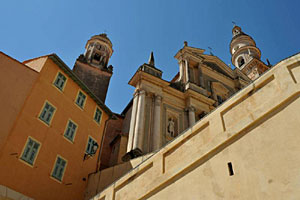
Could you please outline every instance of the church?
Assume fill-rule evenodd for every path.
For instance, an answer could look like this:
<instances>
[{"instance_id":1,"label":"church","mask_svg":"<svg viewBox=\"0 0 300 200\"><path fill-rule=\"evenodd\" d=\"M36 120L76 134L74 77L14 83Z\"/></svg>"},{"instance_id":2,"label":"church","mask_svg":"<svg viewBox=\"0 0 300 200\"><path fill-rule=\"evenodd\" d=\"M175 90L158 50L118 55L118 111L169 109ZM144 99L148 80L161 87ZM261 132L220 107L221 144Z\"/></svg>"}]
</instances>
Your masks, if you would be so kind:
<instances>
[{"instance_id":1,"label":"church","mask_svg":"<svg viewBox=\"0 0 300 200\"><path fill-rule=\"evenodd\" d=\"M21 82L11 82L13 90L0 92L1 96L8 97L0 108L11 114L7 116L1 113L0 163L6 163L0 167L0 199L91 199L96 200L147 199L296 199L300 197L299 183L300 153L299 143L300 117L300 54L293 55L274 65L261 61L261 52L252 37L242 31L241 27L234 25L229 48L233 69L216 56L200 48L190 46L186 40L174 57L178 62L178 73L170 80L164 80L160 69L155 64L155 55L152 51L147 62L140 65L129 81L129 85L135 88L132 98L121 113L113 113L105 104L106 96L113 73L113 66L108 64L113 52L113 44L106 34L95 35L87 41L84 52L77 59L72 70L55 54L48 55L21 62L17 61L3 53L0 54L0 70L8 74L7 80L18 80L22 74L26 74Z\"/></svg>"},{"instance_id":2,"label":"church","mask_svg":"<svg viewBox=\"0 0 300 200\"><path fill-rule=\"evenodd\" d=\"M118 199L292 199L300 196L297 178L293 175L297 170L300 164L300 149L297 144L300 140L298 134L300 117L299 112L299 85L296 77L300 77L300 54L294 55L272 66L267 59L267 64L261 61L261 53L253 38L242 31L241 27L234 26L229 47L235 69L231 68L216 56L211 54L206 54L203 49L192 47L185 40L183 48L178 51L174 57L178 60L179 70L175 77L170 81L162 79L162 71L156 67L153 52L150 54L149 61L140 66L128 83L136 89L132 99L121 114L116 115L118 119L108 125L105 134L101 159L101 171L90 175L85 198L97 200Z\"/></svg>"},{"instance_id":3,"label":"church","mask_svg":"<svg viewBox=\"0 0 300 200\"><path fill-rule=\"evenodd\" d=\"M111 128L105 133L104 150L102 157L102 167L106 168L117 164L155 151L164 146L185 130L192 126L237 92L256 79L264 72L270 68L270 64L267 65L260 60L261 56L261 52L256 46L255 41L248 35L243 32L240 27L235 26L232 31L233 36L230 45L230 50L232 57L232 62L237 67L233 70L217 57L211 54L205 54L203 49L188 46L188 42L185 41L183 48L176 53L175 57L178 61L179 71L172 80L168 81L162 79L162 71L156 67L153 52L150 54L149 61L140 66L128 83L136 89L133 98L121 114L118 119L120 121L118 127L114 121ZM109 152L110 149L114 151Z\"/></svg>"}]
</instances>

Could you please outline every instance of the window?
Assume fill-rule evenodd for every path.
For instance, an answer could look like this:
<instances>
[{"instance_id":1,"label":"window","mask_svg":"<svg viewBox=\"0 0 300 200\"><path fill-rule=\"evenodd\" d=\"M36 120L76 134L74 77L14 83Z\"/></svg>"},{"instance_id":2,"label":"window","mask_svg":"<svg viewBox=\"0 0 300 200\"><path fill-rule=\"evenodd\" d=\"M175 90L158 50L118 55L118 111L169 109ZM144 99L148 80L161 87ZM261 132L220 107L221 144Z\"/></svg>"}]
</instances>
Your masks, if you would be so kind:
<instances>
[{"instance_id":1,"label":"window","mask_svg":"<svg viewBox=\"0 0 300 200\"><path fill-rule=\"evenodd\" d=\"M240 67L245 64L245 61L243 57L240 57L238 60L238 66Z\"/></svg>"},{"instance_id":2,"label":"window","mask_svg":"<svg viewBox=\"0 0 300 200\"><path fill-rule=\"evenodd\" d=\"M64 87L66 81L66 77L61 73L59 72L57 76L56 75L56 79L54 83L55 86L62 91Z\"/></svg>"},{"instance_id":3,"label":"window","mask_svg":"<svg viewBox=\"0 0 300 200\"><path fill-rule=\"evenodd\" d=\"M86 154L90 155L94 155L96 153L98 146L97 142L91 137L89 136L87 145L86 150Z\"/></svg>"},{"instance_id":4,"label":"window","mask_svg":"<svg viewBox=\"0 0 300 200\"><path fill-rule=\"evenodd\" d=\"M96 53L94 56L94 58L96 61L100 61L101 57L100 55Z\"/></svg>"},{"instance_id":5,"label":"window","mask_svg":"<svg viewBox=\"0 0 300 200\"><path fill-rule=\"evenodd\" d=\"M22 155L21 158L23 160L31 165L33 165L34 162L39 149L40 145L39 143L30 138L29 137L25 147Z\"/></svg>"},{"instance_id":6,"label":"window","mask_svg":"<svg viewBox=\"0 0 300 200\"><path fill-rule=\"evenodd\" d=\"M80 90L79 92L76 100L76 104L80 107L83 108L84 106L85 101L86 97Z\"/></svg>"},{"instance_id":7,"label":"window","mask_svg":"<svg viewBox=\"0 0 300 200\"><path fill-rule=\"evenodd\" d=\"M66 166L66 159L65 161L62 157L58 156L56 159L56 161L54 166L53 171L51 176L60 181L62 181L62 180Z\"/></svg>"},{"instance_id":8,"label":"window","mask_svg":"<svg viewBox=\"0 0 300 200\"><path fill-rule=\"evenodd\" d=\"M40 114L39 118L47 124L49 125L51 121L51 117L52 118L55 111L55 108L47 102L46 102L42 111Z\"/></svg>"},{"instance_id":9,"label":"window","mask_svg":"<svg viewBox=\"0 0 300 200\"><path fill-rule=\"evenodd\" d=\"M69 120L65 131L64 136L68 139L73 142L74 140L75 133L77 128L77 125L73 122L70 120Z\"/></svg>"},{"instance_id":10,"label":"window","mask_svg":"<svg viewBox=\"0 0 300 200\"><path fill-rule=\"evenodd\" d=\"M102 114L101 110L97 107L95 112L94 119L97 123L100 123L101 118Z\"/></svg>"}]
</instances>

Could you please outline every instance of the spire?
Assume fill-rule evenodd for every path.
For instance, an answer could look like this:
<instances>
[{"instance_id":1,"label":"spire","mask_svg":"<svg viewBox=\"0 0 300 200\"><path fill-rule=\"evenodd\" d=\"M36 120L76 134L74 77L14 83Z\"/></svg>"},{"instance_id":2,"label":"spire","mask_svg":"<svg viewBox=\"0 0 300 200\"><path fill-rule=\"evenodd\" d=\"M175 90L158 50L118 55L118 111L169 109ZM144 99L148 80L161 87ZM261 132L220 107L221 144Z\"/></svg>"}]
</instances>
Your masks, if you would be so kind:
<instances>
[{"instance_id":1,"label":"spire","mask_svg":"<svg viewBox=\"0 0 300 200\"><path fill-rule=\"evenodd\" d=\"M153 52L151 52L148 62L149 65L154 66L155 66L154 57Z\"/></svg>"}]
</instances>

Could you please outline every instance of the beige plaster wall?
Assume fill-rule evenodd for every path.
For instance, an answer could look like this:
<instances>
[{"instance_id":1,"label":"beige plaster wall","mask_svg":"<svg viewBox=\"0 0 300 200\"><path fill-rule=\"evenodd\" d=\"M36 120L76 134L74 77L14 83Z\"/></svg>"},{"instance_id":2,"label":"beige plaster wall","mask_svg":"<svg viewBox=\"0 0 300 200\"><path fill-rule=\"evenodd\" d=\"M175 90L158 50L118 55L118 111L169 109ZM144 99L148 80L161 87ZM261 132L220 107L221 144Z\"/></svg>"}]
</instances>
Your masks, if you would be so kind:
<instances>
[{"instance_id":1,"label":"beige plaster wall","mask_svg":"<svg viewBox=\"0 0 300 200\"><path fill-rule=\"evenodd\" d=\"M154 154L151 153L129 161L103 170L99 172L95 173L89 175L88 180L88 184L87 189L85 193L85 199L89 199L94 196L100 191L101 191L132 169L136 167L141 163Z\"/></svg>"},{"instance_id":2,"label":"beige plaster wall","mask_svg":"<svg viewBox=\"0 0 300 200\"><path fill-rule=\"evenodd\" d=\"M33 199L22 194L12 189L2 185L0 185L0 200L33 200Z\"/></svg>"},{"instance_id":3,"label":"beige plaster wall","mask_svg":"<svg viewBox=\"0 0 300 200\"><path fill-rule=\"evenodd\" d=\"M300 164L300 122L300 53L279 63L261 77L228 100L209 115L196 124L159 151L93 198L98 200L127 199L248 199L300 199L300 176L299 172ZM232 162L234 175L229 176L228 162Z\"/></svg>"}]
</instances>

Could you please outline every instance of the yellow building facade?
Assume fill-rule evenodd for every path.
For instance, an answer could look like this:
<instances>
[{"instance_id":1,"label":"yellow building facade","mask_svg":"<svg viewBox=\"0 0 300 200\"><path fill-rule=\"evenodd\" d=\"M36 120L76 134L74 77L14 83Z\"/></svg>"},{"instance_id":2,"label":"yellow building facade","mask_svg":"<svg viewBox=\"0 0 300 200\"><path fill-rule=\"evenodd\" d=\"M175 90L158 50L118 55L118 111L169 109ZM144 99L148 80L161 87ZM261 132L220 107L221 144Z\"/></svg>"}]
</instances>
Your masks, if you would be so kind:
<instances>
[{"instance_id":1,"label":"yellow building facade","mask_svg":"<svg viewBox=\"0 0 300 200\"><path fill-rule=\"evenodd\" d=\"M0 71L10 71L1 83L1 87L5 88L9 82L14 90L11 93L1 90L1 98L8 96L4 110L1 114L1 127L5 127L1 130L0 175L0 199L83 199L84 191L87 184L88 174L97 171L100 165L99 151L102 140L104 128L107 120L112 117L112 113L76 76L63 62L59 57L54 54L30 60L20 63L1 53ZM8 115L9 123L5 119ZM5 82L6 78L11 81Z\"/></svg>"}]
</instances>

